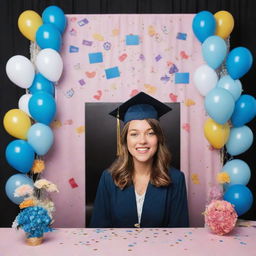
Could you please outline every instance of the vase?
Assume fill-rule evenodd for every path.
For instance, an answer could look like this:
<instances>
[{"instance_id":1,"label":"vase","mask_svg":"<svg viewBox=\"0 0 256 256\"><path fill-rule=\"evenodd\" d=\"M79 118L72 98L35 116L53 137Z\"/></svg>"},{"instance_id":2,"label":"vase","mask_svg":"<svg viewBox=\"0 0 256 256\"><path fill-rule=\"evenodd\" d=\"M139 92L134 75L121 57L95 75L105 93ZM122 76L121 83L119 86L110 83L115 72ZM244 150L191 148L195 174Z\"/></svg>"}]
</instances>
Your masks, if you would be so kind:
<instances>
[{"instance_id":1,"label":"vase","mask_svg":"<svg viewBox=\"0 0 256 256\"><path fill-rule=\"evenodd\" d=\"M43 240L43 237L29 237L31 238L26 238L26 241L27 245L34 246L36 246L42 244Z\"/></svg>"}]
</instances>

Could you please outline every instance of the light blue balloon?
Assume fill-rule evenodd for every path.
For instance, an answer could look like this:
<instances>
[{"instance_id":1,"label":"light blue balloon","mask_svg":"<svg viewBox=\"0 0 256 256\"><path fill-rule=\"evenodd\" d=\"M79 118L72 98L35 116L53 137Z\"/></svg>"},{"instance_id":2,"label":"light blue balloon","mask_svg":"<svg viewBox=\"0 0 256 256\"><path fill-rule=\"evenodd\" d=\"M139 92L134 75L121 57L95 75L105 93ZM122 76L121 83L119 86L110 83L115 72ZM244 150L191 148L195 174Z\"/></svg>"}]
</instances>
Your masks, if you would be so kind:
<instances>
[{"instance_id":1,"label":"light blue balloon","mask_svg":"<svg viewBox=\"0 0 256 256\"><path fill-rule=\"evenodd\" d=\"M225 89L231 93L235 101L239 98L242 92L242 85L240 81L241 80L234 80L228 75L221 77L219 81L218 82L216 87L224 88Z\"/></svg>"},{"instance_id":2,"label":"light blue balloon","mask_svg":"<svg viewBox=\"0 0 256 256\"><path fill-rule=\"evenodd\" d=\"M7 145L6 152L6 159L10 166L11 166L15 169L23 173L25 173L29 172L33 165L34 160L34 156L35 154L33 149L30 144L26 141L22 140L15 140L11 142Z\"/></svg>"},{"instance_id":3,"label":"light blue balloon","mask_svg":"<svg viewBox=\"0 0 256 256\"><path fill-rule=\"evenodd\" d=\"M203 57L206 62L211 68L216 69L221 65L225 58L227 53L227 46L224 40L220 37L215 35L216 36L211 36L209 37L203 42L202 47L202 53Z\"/></svg>"},{"instance_id":4,"label":"light blue balloon","mask_svg":"<svg viewBox=\"0 0 256 256\"><path fill-rule=\"evenodd\" d=\"M214 35L216 27L216 21L213 15L213 14L208 11L202 11L195 15L195 16L192 23L192 28L195 35L202 44L205 40L207 38L210 36Z\"/></svg>"},{"instance_id":5,"label":"light blue balloon","mask_svg":"<svg viewBox=\"0 0 256 256\"><path fill-rule=\"evenodd\" d=\"M243 94L236 102L234 111L231 118L231 121L234 127L238 127L248 123L249 122L256 116L256 101L254 97L250 95L246 94Z\"/></svg>"},{"instance_id":6,"label":"light blue balloon","mask_svg":"<svg viewBox=\"0 0 256 256\"><path fill-rule=\"evenodd\" d=\"M53 5L48 7L43 11L42 15L42 19L45 24L51 24L55 26L61 33L63 33L66 27L66 18L64 13L63 10L56 6Z\"/></svg>"},{"instance_id":7,"label":"light blue balloon","mask_svg":"<svg viewBox=\"0 0 256 256\"><path fill-rule=\"evenodd\" d=\"M39 45L41 49L49 48L53 49L57 51L60 51L62 42L62 39L60 31L53 25L51 24L42 24L38 29L36 33L36 41L38 45Z\"/></svg>"},{"instance_id":8,"label":"light blue balloon","mask_svg":"<svg viewBox=\"0 0 256 256\"><path fill-rule=\"evenodd\" d=\"M229 138L225 146L226 146L227 151L230 155L235 156L243 153L249 149L253 142L253 133L249 127L245 125L241 127L234 127L230 129L230 133Z\"/></svg>"},{"instance_id":9,"label":"light blue balloon","mask_svg":"<svg viewBox=\"0 0 256 256\"><path fill-rule=\"evenodd\" d=\"M224 194L223 200L224 198L224 200L229 202L234 205L238 216L239 216L245 213L251 208L253 201L253 196L251 191L250 190L250 189L243 185L239 184L235 184L235 185L230 186Z\"/></svg>"},{"instance_id":10,"label":"light blue balloon","mask_svg":"<svg viewBox=\"0 0 256 256\"><path fill-rule=\"evenodd\" d=\"M6 183L5 187L5 191L7 196L12 202L16 204L20 204L25 198L24 196L20 197L16 197L14 196L15 190L19 187L23 185L28 185L32 187L32 188L34 187L32 179L31 179L27 176L24 174L16 174L9 177L9 178Z\"/></svg>"},{"instance_id":11,"label":"light blue balloon","mask_svg":"<svg viewBox=\"0 0 256 256\"><path fill-rule=\"evenodd\" d=\"M37 123L33 125L32 125L29 130L28 133L27 138L28 136L28 142L33 148L36 153L41 156L41 155L45 155L51 147L53 143L53 139L54 139L53 133L50 127L41 123Z\"/></svg>"},{"instance_id":12,"label":"light blue balloon","mask_svg":"<svg viewBox=\"0 0 256 256\"><path fill-rule=\"evenodd\" d=\"M226 64L227 70L230 76L234 79L238 79L248 72L251 67L253 62L253 58L251 53L247 48L243 47L238 47L236 48L235 48L228 54Z\"/></svg>"},{"instance_id":13,"label":"light blue balloon","mask_svg":"<svg viewBox=\"0 0 256 256\"><path fill-rule=\"evenodd\" d=\"M43 91L48 93L54 96L54 87L53 83L44 77L41 73L37 73L30 88L29 87L29 91L32 95L33 94L37 92Z\"/></svg>"},{"instance_id":14,"label":"light blue balloon","mask_svg":"<svg viewBox=\"0 0 256 256\"><path fill-rule=\"evenodd\" d=\"M222 172L227 172L230 178L230 183L226 183L224 186L225 190L232 185L237 184L247 185L249 181L251 176L251 172L250 168L247 163L239 159L236 159L226 162L222 169Z\"/></svg>"},{"instance_id":15,"label":"light blue balloon","mask_svg":"<svg viewBox=\"0 0 256 256\"><path fill-rule=\"evenodd\" d=\"M230 118L233 112L235 104L233 97L228 91L222 88L217 88L217 87L213 89L206 95L204 105L205 103L205 108L209 116L216 122L220 124L225 124Z\"/></svg>"},{"instance_id":16,"label":"light blue balloon","mask_svg":"<svg viewBox=\"0 0 256 256\"><path fill-rule=\"evenodd\" d=\"M53 97L53 96L48 93L44 92L38 92L34 94L33 94L29 101L29 111L31 115L37 122L42 123L48 125L52 122L55 116L56 112L56 103Z\"/></svg>"}]
</instances>

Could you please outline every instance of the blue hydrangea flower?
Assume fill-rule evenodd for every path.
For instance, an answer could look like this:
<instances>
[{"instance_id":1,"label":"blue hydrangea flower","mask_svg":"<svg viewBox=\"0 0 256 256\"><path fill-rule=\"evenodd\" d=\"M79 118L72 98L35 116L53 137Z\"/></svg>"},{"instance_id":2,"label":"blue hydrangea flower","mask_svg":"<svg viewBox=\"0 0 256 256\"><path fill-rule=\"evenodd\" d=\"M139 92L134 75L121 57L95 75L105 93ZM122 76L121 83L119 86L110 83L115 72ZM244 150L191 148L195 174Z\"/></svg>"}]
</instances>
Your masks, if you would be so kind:
<instances>
[{"instance_id":1,"label":"blue hydrangea flower","mask_svg":"<svg viewBox=\"0 0 256 256\"><path fill-rule=\"evenodd\" d=\"M18 227L20 227L28 234L28 238L35 237L39 237L43 236L43 233L46 232L52 231L52 229L50 226L52 220L48 214L47 210L42 207L38 206L31 206L33 207L28 207L21 211L17 217Z\"/></svg>"}]
</instances>

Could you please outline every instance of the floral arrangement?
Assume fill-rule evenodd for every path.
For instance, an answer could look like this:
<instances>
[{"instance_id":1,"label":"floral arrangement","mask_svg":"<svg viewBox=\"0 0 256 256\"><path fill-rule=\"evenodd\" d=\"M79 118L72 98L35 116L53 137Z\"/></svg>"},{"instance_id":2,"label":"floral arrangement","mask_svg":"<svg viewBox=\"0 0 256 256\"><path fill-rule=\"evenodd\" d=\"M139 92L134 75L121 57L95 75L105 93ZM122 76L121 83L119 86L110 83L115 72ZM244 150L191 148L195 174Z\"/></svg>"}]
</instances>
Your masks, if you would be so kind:
<instances>
[{"instance_id":1,"label":"floral arrangement","mask_svg":"<svg viewBox=\"0 0 256 256\"><path fill-rule=\"evenodd\" d=\"M26 233L29 243L29 239L33 238L33 246L36 238L42 239L44 232L48 232L52 230L51 226L53 222L53 213L55 210L54 204L49 195L50 192L59 192L57 186L51 182L45 179L39 179L34 183L34 187L26 184L19 187L14 191L14 196L19 197L23 196L24 200L19 204L21 211L16 218L13 224L13 227L19 229L19 228L23 229Z\"/></svg>"},{"instance_id":2,"label":"floral arrangement","mask_svg":"<svg viewBox=\"0 0 256 256\"><path fill-rule=\"evenodd\" d=\"M212 231L214 233L218 235L223 235L228 233L233 230L236 224L237 218L238 216L232 204L224 200L213 200L210 204L206 206L206 209L204 213L205 222L209 227Z\"/></svg>"}]
</instances>

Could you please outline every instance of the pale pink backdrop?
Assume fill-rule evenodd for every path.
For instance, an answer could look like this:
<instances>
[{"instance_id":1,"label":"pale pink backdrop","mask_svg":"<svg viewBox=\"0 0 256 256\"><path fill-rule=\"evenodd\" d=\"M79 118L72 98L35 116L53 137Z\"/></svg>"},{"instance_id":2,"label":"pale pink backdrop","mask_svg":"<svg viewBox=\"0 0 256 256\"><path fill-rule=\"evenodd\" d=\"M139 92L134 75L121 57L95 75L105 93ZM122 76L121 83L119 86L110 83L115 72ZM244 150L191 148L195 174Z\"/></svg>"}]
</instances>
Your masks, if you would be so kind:
<instances>
[{"instance_id":1,"label":"pale pink backdrop","mask_svg":"<svg viewBox=\"0 0 256 256\"><path fill-rule=\"evenodd\" d=\"M64 71L61 79L56 87L57 114L56 119L52 124L55 136L54 146L46 157L46 166L45 177L53 181L58 185L60 193L54 196L56 206L55 227L85 227L85 135L86 129L84 108L85 102L124 102L139 91L143 91L164 102L181 102L181 170L185 173L188 193L191 226L203 226L203 213L211 185L215 183L215 177L221 166L220 152L212 148L204 137L203 132L203 125L207 116L204 109L204 99L197 91L193 83L193 75L197 67L204 63L201 54L201 45L193 34L191 26L194 14L115 14L111 15L67 15L68 25L63 37L63 46L61 54L64 62ZM89 63L89 53L102 53L103 61L99 63ZM105 69L114 68L119 70L119 76L107 80ZM184 75L190 78L180 83L175 83L175 73L190 73ZM133 45L127 45L126 37L132 40Z\"/></svg>"}]
</instances>

